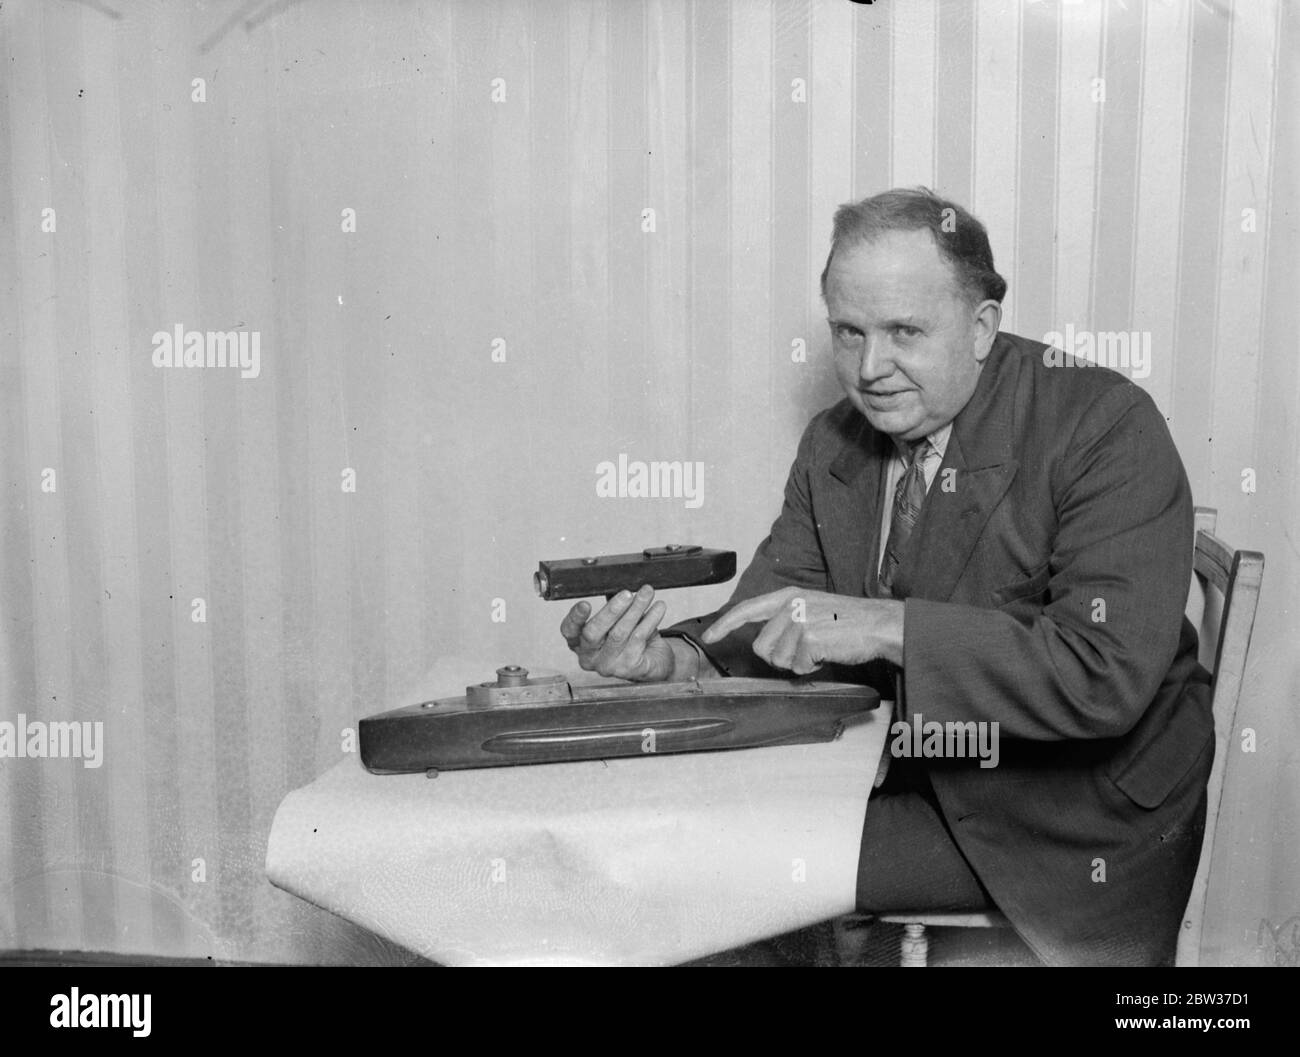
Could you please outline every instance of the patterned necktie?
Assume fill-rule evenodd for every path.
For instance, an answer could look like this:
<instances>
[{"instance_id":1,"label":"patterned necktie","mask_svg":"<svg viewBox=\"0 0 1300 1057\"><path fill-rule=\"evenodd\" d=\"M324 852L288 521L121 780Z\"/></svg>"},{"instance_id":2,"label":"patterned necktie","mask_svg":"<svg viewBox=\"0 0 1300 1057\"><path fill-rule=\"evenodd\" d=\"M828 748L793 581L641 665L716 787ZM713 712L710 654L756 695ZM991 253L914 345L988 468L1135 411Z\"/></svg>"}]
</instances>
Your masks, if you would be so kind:
<instances>
[{"instance_id":1,"label":"patterned necktie","mask_svg":"<svg viewBox=\"0 0 1300 1057\"><path fill-rule=\"evenodd\" d=\"M879 577L880 587L891 592L893 579L921 510L927 491L924 470L924 463L933 447L927 438L912 444L906 470L896 486L889 534Z\"/></svg>"}]
</instances>

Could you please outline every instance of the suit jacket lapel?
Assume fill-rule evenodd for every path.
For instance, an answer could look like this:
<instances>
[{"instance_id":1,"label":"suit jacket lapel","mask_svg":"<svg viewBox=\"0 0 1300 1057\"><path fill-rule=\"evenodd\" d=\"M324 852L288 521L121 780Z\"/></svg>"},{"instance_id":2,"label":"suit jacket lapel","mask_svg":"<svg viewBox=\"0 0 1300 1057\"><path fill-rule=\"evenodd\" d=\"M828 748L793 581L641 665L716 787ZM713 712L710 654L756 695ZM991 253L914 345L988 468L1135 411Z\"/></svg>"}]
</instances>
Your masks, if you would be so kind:
<instances>
[{"instance_id":1,"label":"suit jacket lapel","mask_svg":"<svg viewBox=\"0 0 1300 1057\"><path fill-rule=\"evenodd\" d=\"M855 596L874 593L877 571L872 556L879 554L881 513L880 494L888 458L894 449L890 438L873 430L862 415L855 415L857 427L828 468L832 479L818 515L819 525L834 526L821 534L833 592Z\"/></svg>"},{"instance_id":2,"label":"suit jacket lapel","mask_svg":"<svg viewBox=\"0 0 1300 1057\"><path fill-rule=\"evenodd\" d=\"M1012 438L1018 357L1005 355L1008 345L1000 334L984 366L972 398L954 420L944 460L927 494L919 520L894 579L894 595L900 598L915 596L936 601L949 600L989 516L1005 494L1018 470L1018 460L1013 457Z\"/></svg>"}]
</instances>

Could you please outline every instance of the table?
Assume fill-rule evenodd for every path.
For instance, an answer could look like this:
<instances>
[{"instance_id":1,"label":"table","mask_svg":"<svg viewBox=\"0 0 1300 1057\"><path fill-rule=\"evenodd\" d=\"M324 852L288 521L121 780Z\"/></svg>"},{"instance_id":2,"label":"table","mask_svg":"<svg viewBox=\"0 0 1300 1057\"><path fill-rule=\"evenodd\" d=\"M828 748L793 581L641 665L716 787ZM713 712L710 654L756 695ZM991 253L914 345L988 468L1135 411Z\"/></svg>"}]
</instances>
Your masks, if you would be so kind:
<instances>
[{"instance_id":1,"label":"table","mask_svg":"<svg viewBox=\"0 0 1300 1057\"><path fill-rule=\"evenodd\" d=\"M423 775L371 775L354 754L282 802L271 825L266 868L271 883L423 956L447 965L652 965L679 964L853 911L861 827L892 712L888 702L850 725L836 742L734 751L446 772L431 780Z\"/></svg>"}]
</instances>

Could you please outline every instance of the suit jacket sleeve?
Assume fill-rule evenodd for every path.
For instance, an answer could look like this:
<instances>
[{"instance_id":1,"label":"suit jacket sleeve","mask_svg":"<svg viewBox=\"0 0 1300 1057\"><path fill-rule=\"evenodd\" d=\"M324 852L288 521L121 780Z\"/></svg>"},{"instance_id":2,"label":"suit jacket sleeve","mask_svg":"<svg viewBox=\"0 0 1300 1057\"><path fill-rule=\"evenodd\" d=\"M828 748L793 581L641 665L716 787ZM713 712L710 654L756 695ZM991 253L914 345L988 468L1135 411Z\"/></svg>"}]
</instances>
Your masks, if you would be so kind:
<instances>
[{"instance_id":1,"label":"suit jacket sleeve","mask_svg":"<svg viewBox=\"0 0 1300 1057\"><path fill-rule=\"evenodd\" d=\"M1047 580L1041 604L1027 606L1013 601L991 608L916 598L906 599L904 645L905 719L912 710L938 722L998 721L1001 736L1041 740L1118 737L1131 730L1151 702L1176 653L1191 573L1193 517L1189 484L1164 421L1150 398L1135 385L1108 388L1082 416L1063 449L1048 441L1043 449L1059 451L1044 478L1052 488L1056 527L1050 555L1043 555ZM1020 452L1022 474L1027 462L1046 452Z\"/></svg>"}]
</instances>

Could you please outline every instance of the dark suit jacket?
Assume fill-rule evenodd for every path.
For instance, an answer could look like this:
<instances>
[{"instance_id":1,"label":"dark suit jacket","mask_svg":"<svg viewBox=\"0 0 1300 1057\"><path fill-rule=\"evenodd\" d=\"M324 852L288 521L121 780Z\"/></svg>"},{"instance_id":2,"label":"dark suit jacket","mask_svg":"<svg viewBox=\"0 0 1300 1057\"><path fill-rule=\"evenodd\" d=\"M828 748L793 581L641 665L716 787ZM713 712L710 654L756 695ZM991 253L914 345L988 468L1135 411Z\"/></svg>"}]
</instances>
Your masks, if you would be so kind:
<instances>
[{"instance_id":1,"label":"dark suit jacket","mask_svg":"<svg viewBox=\"0 0 1300 1057\"><path fill-rule=\"evenodd\" d=\"M1199 854L1208 776L1214 749L1208 673L1196 663L1196 633L1183 616L1191 577L1193 518L1189 484L1164 420L1144 390L1104 367L1045 366L1042 344L1000 332L969 402L955 419L949 444L895 577L894 595L905 600L903 720L999 722L1000 766L982 770L974 760L926 761L927 771L953 838L1003 912L1038 955L1051 963L1151 964L1170 959ZM861 597L875 594L884 476L891 443L845 400L814 417L804 434L786 486L784 506L727 604L791 585ZM760 624L751 624L704 651L725 674L779 675L751 652ZM822 673L874 683L894 696L878 665ZM672 628L694 640L718 613Z\"/></svg>"}]
</instances>

